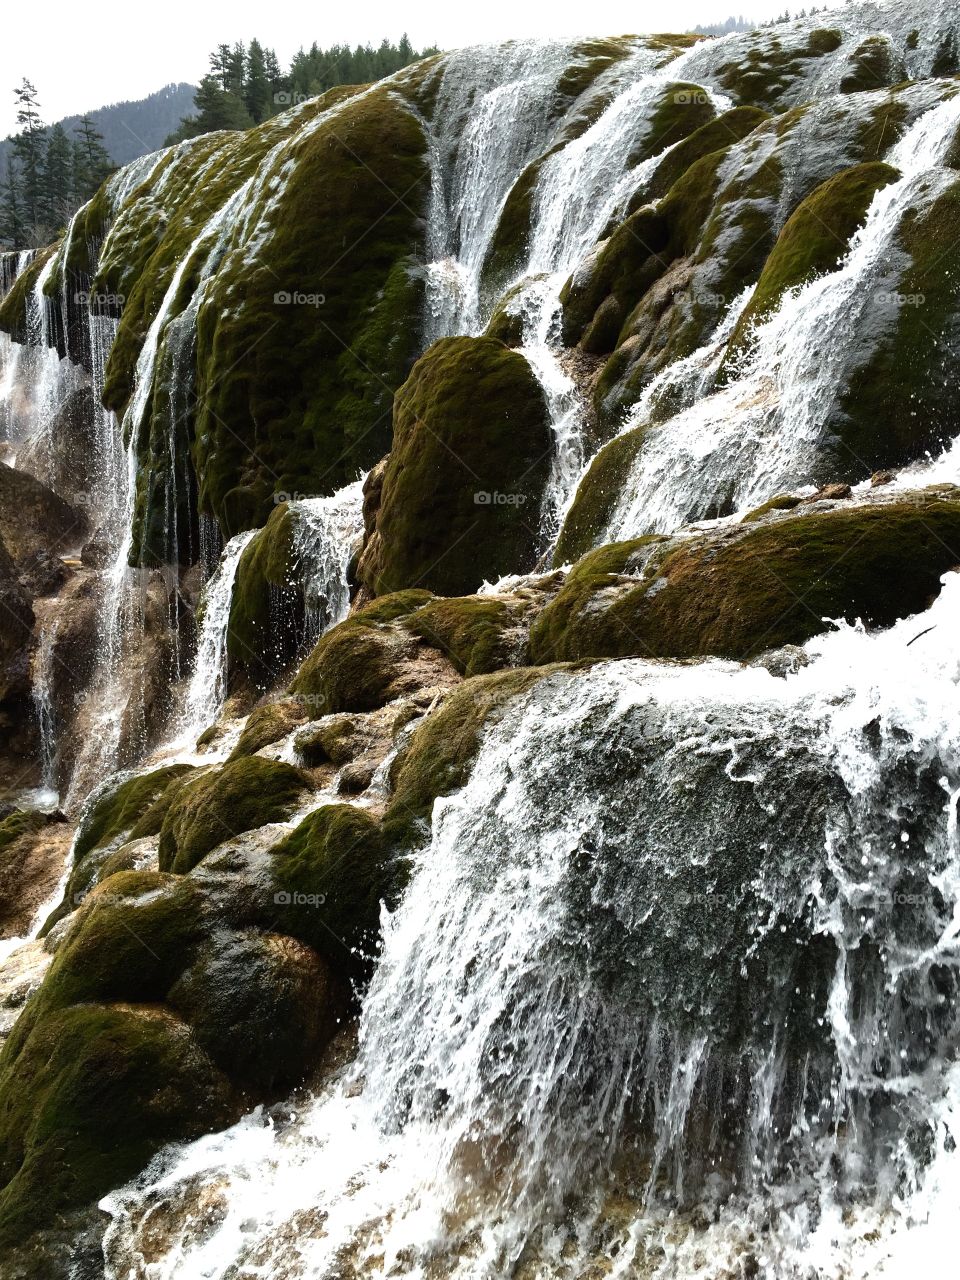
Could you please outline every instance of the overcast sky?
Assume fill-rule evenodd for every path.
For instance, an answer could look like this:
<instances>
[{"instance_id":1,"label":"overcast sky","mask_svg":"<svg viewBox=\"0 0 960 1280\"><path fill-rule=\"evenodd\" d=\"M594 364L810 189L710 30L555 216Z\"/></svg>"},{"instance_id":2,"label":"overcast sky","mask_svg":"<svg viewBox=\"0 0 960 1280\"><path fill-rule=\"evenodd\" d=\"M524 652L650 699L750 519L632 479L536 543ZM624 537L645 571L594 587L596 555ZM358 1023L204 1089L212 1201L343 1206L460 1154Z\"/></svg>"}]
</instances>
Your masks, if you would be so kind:
<instances>
[{"instance_id":1,"label":"overcast sky","mask_svg":"<svg viewBox=\"0 0 960 1280\"><path fill-rule=\"evenodd\" d=\"M61 0L37 8L20 0L7 6L0 28L0 137L15 129L12 88L26 75L38 88L44 119L48 122L119 100L141 98L165 84L177 81L195 82L206 70L209 50L219 43L257 38L275 49L284 67L300 45L379 42L383 37L397 40L405 27L416 48L436 44L443 48L511 37L556 37L690 29L694 24L722 20L741 7L754 20L774 16L790 5L789 0L721 0L575 0L488 0L467 4L419 0L404 5L378 0L311 6L292 4L264 5L260 0L168 0L138 5L127 0L99 0L95 6Z\"/></svg>"}]
</instances>

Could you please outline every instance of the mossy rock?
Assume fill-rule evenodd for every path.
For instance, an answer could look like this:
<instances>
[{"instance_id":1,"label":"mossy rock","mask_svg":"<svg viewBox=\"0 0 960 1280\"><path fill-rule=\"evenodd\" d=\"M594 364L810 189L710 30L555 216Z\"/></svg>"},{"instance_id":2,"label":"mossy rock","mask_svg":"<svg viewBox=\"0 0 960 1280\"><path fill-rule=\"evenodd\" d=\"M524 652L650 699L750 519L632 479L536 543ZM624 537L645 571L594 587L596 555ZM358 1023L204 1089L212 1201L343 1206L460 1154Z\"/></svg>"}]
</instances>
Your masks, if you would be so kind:
<instances>
[{"instance_id":1,"label":"mossy rock","mask_svg":"<svg viewBox=\"0 0 960 1280\"><path fill-rule=\"evenodd\" d=\"M271 875L274 888L274 917L283 930L307 942L338 972L355 978L368 974L378 939L381 899L393 906L402 885L379 823L355 805L327 805L311 813L271 851Z\"/></svg>"},{"instance_id":2,"label":"mossy rock","mask_svg":"<svg viewBox=\"0 0 960 1280\"><path fill-rule=\"evenodd\" d=\"M233 760L252 755L285 737L308 718L307 708L302 702L294 698L266 702L252 711L228 760Z\"/></svg>"},{"instance_id":3,"label":"mossy rock","mask_svg":"<svg viewBox=\"0 0 960 1280\"><path fill-rule=\"evenodd\" d=\"M135 838L159 833L162 817L154 809L155 802L165 794L172 783L191 771L191 765L175 764L130 777L111 788L97 800L81 820L74 845L75 862L79 862L95 849L116 843L120 837Z\"/></svg>"},{"instance_id":4,"label":"mossy rock","mask_svg":"<svg viewBox=\"0 0 960 1280\"><path fill-rule=\"evenodd\" d=\"M137 1174L164 1143L192 1139L230 1123L236 1112L228 1081L199 1047L186 1024L161 1007L93 1003L52 1011L35 1022L27 1038L5 1047L0 1062L0 1246L20 1242L35 1229L53 1224L61 1212L93 1201Z\"/></svg>"},{"instance_id":5,"label":"mossy rock","mask_svg":"<svg viewBox=\"0 0 960 1280\"><path fill-rule=\"evenodd\" d=\"M384 819L384 830L389 841L398 849L407 849L422 841L428 831L430 815L436 799L458 789L465 784L479 748L484 726L497 720L511 698L526 692L533 684L560 667L518 668L474 677L467 680L450 694L440 707L415 728L408 744L398 756L391 771L392 798Z\"/></svg>"},{"instance_id":6,"label":"mossy rock","mask_svg":"<svg viewBox=\"0 0 960 1280\"><path fill-rule=\"evenodd\" d=\"M165 767L127 778L101 795L81 819L74 845L74 862L61 903L44 922L39 936L45 937L55 925L83 902L93 886L104 878L106 864L112 852L121 844L159 834L166 813L183 780L194 771L191 765L179 764Z\"/></svg>"},{"instance_id":7,"label":"mossy rock","mask_svg":"<svg viewBox=\"0 0 960 1280\"><path fill-rule=\"evenodd\" d=\"M461 675L471 676L489 673L504 667L522 665L525 651L525 622L530 609L522 602L486 595L433 600L409 617L408 628L431 645L446 654Z\"/></svg>"},{"instance_id":8,"label":"mossy rock","mask_svg":"<svg viewBox=\"0 0 960 1280\"><path fill-rule=\"evenodd\" d=\"M795 509L803 500L800 496L789 494L779 494L769 499L743 516L741 523L755 523L762 520L765 516L773 512L789 511Z\"/></svg>"},{"instance_id":9,"label":"mossy rock","mask_svg":"<svg viewBox=\"0 0 960 1280\"><path fill-rule=\"evenodd\" d=\"M716 113L709 95L703 86L688 82L678 81L667 84L658 99L650 116L649 127L638 147L627 158L627 167L631 167L677 145L715 118Z\"/></svg>"},{"instance_id":10,"label":"mossy rock","mask_svg":"<svg viewBox=\"0 0 960 1280\"><path fill-rule=\"evenodd\" d=\"M842 618L881 628L925 608L939 592L941 575L960 562L960 499L923 493L889 503L783 517L769 524L738 525L729 533L673 541L653 536L603 547L582 559L569 574L564 588L536 619L531 632L531 655L538 662L626 656L681 658L709 655L744 660L786 644L801 644L830 625L824 620Z\"/></svg>"},{"instance_id":11,"label":"mossy rock","mask_svg":"<svg viewBox=\"0 0 960 1280\"><path fill-rule=\"evenodd\" d=\"M573 502L568 511L553 554L553 564L560 565L579 560L600 539L616 508L649 428L640 426L617 436L600 450L580 482Z\"/></svg>"},{"instance_id":12,"label":"mossy rock","mask_svg":"<svg viewBox=\"0 0 960 1280\"><path fill-rule=\"evenodd\" d=\"M431 597L428 591L411 590L393 593L356 612L322 636L297 673L289 689L315 717L341 712L365 712L383 706L400 692L397 682L404 663L414 651L411 636L402 628L391 625L416 610Z\"/></svg>"},{"instance_id":13,"label":"mossy rock","mask_svg":"<svg viewBox=\"0 0 960 1280\"><path fill-rule=\"evenodd\" d=\"M346 1012L346 992L314 950L298 939L278 933L227 933L206 944L169 992L168 1004L193 1027L197 1043L232 1080L262 1096L298 1084L314 1065L335 1031L338 1018Z\"/></svg>"},{"instance_id":14,"label":"mossy rock","mask_svg":"<svg viewBox=\"0 0 960 1280\"><path fill-rule=\"evenodd\" d=\"M526 359L490 337L442 338L418 362L394 401L394 444L386 468L374 535L367 542L358 569L360 578L376 596L411 588L425 588L443 595L463 595L507 573L531 570L539 552L539 517L554 448L544 394Z\"/></svg>"},{"instance_id":15,"label":"mossy rock","mask_svg":"<svg viewBox=\"0 0 960 1280\"><path fill-rule=\"evenodd\" d=\"M259 249L251 264L247 244L238 244L219 269L197 317L198 401L194 456L199 481L199 508L217 516L225 533L236 533L241 515L258 525L268 516L276 491L331 493L371 466L390 447L390 400L408 373L418 348L423 290L422 252L429 183L426 140L420 120L399 95L386 86L342 103L331 121L296 137L275 164L289 170L278 200L269 184L260 193L254 218ZM323 297L322 305L278 305L275 296L299 292Z\"/></svg>"},{"instance_id":16,"label":"mossy rock","mask_svg":"<svg viewBox=\"0 0 960 1280\"><path fill-rule=\"evenodd\" d=\"M218 845L244 832L287 819L307 785L306 777L290 765L254 756L231 760L215 771L189 781L180 788L164 819L160 834L159 855L161 871L188 872Z\"/></svg>"},{"instance_id":17,"label":"mossy rock","mask_svg":"<svg viewBox=\"0 0 960 1280\"><path fill-rule=\"evenodd\" d=\"M768 113L756 107L744 106L734 108L704 123L687 136L662 159L642 193L644 201L658 199L665 195L677 180L697 161L715 152L728 149L732 144L749 135L752 131L769 118Z\"/></svg>"},{"instance_id":18,"label":"mossy rock","mask_svg":"<svg viewBox=\"0 0 960 1280\"><path fill-rule=\"evenodd\" d=\"M897 240L911 261L893 290L877 294L875 314L887 318L885 335L875 344L873 355L852 377L842 401L840 416L831 425L839 438L837 479L862 479L880 469L899 466L939 451L960 433L960 398L957 393L956 352L960 334L960 181L956 181L927 207L908 210L897 232Z\"/></svg>"},{"instance_id":19,"label":"mossy rock","mask_svg":"<svg viewBox=\"0 0 960 1280\"><path fill-rule=\"evenodd\" d=\"M909 115L907 105L892 92L871 111L867 120L860 130L857 141L865 160L879 160L898 142L904 131Z\"/></svg>"},{"instance_id":20,"label":"mossy rock","mask_svg":"<svg viewBox=\"0 0 960 1280\"><path fill-rule=\"evenodd\" d=\"M353 761L369 744L369 735L363 731L354 715L330 715L309 726L295 737L295 747L299 758L308 769L328 764L340 767Z\"/></svg>"},{"instance_id":21,"label":"mossy rock","mask_svg":"<svg viewBox=\"0 0 960 1280\"><path fill-rule=\"evenodd\" d=\"M876 90L899 82L904 79L904 68L902 62L896 57L889 37L882 35L873 35L864 40L852 54L850 60L850 69L840 82L840 92L847 93Z\"/></svg>"},{"instance_id":22,"label":"mossy rock","mask_svg":"<svg viewBox=\"0 0 960 1280\"><path fill-rule=\"evenodd\" d=\"M847 252L851 239L864 220L876 192L898 179L899 171L881 161L859 165L841 172L819 186L803 201L786 222L765 264L755 291L740 318L728 344L728 356L734 355L743 347L751 326L774 310L787 290L800 286L816 276L835 270Z\"/></svg>"}]
</instances>

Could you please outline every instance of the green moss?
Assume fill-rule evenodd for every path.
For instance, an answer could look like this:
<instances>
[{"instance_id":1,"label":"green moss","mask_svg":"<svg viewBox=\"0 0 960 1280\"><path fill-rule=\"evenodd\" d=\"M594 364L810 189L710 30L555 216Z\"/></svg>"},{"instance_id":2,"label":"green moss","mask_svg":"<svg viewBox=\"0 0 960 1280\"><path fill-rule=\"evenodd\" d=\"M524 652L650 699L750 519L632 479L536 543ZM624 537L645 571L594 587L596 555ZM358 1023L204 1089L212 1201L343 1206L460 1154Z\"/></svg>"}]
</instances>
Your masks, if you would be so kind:
<instances>
[{"instance_id":1,"label":"green moss","mask_svg":"<svg viewBox=\"0 0 960 1280\"><path fill-rule=\"evenodd\" d=\"M672 542L648 538L604 547L581 560L568 577L565 587L537 618L531 632L531 655L536 662L630 656L683 658L709 654L742 660L783 644L799 644L828 627L825 618L861 619L870 626L884 626L924 608L940 590L940 576L960 560L960 502L922 493L896 503L788 517L766 526L739 525L735 534Z\"/></svg>"},{"instance_id":2,"label":"green moss","mask_svg":"<svg viewBox=\"0 0 960 1280\"><path fill-rule=\"evenodd\" d=\"M82 902L95 884L106 876L105 854L120 843L159 834L166 813L186 776L193 772L192 766L182 764L169 766L132 777L106 792L83 817L79 826L74 848L74 864L61 902L44 923L39 936L46 936L54 926Z\"/></svg>"},{"instance_id":3,"label":"green moss","mask_svg":"<svg viewBox=\"0 0 960 1280\"><path fill-rule=\"evenodd\" d=\"M23 343L27 342L27 300L33 291L46 264L52 255L59 250L58 242L39 251L26 269L17 276L12 287L5 297L0 300L0 330L9 334L14 341Z\"/></svg>"},{"instance_id":4,"label":"green moss","mask_svg":"<svg viewBox=\"0 0 960 1280\"><path fill-rule=\"evenodd\" d=\"M192 964L169 993L169 1005L191 1025L196 1042L231 1079L260 1096L295 1086L316 1064L323 1049L335 1031L338 1017L346 1012L346 994L313 948L289 936L270 933L224 933L203 947Z\"/></svg>"},{"instance_id":5,"label":"green moss","mask_svg":"<svg viewBox=\"0 0 960 1280\"><path fill-rule=\"evenodd\" d=\"M600 74L630 53L630 43L626 38L586 39L572 50L571 62L558 81L557 92L568 99L576 99L591 86Z\"/></svg>"},{"instance_id":6,"label":"green moss","mask_svg":"<svg viewBox=\"0 0 960 1280\"><path fill-rule=\"evenodd\" d=\"M20 810L15 810L0 821L0 859L8 847L18 841L22 836L35 833L43 828L46 824L46 816L36 811Z\"/></svg>"},{"instance_id":7,"label":"green moss","mask_svg":"<svg viewBox=\"0 0 960 1280\"><path fill-rule=\"evenodd\" d=\"M421 840L427 828L434 801L464 785L478 751L483 727L499 717L510 698L523 693L557 667L547 668L519 668L471 678L454 690L439 708L418 725L404 751L398 756L391 774L393 793L384 821L384 829L389 840L400 848L407 848Z\"/></svg>"},{"instance_id":8,"label":"green moss","mask_svg":"<svg viewBox=\"0 0 960 1280\"><path fill-rule=\"evenodd\" d=\"M308 717L305 705L295 699L288 700L267 702L252 711L229 758L231 760L251 755L285 737Z\"/></svg>"},{"instance_id":9,"label":"green moss","mask_svg":"<svg viewBox=\"0 0 960 1280\"><path fill-rule=\"evenodd\" d=\"M960 304L960 180L948 188L926 209L914 208L905 215L896 237L911 261L893 290L878 292L874 300L880 319L886 319L887 336L878 343L870 360L853 376L842 402L842 417L832 424L839 438L837 479L859 479L879 469L900 465L939 450L960 432L960 408L955 391L955 360Z\"/></svg>"},{"instance_id":10,"label":"green moss","mask_svg":"<svg viewBox=\"0 0 960 1280\"><path fill-rule=\"evenodd\" d=\"M931 68L931 75L935 77L951 77L956 75L960 69L960 60L958 56L956 37L953 31L948 31L942 40Z\"/></svg>"},{"instance_id":11,"label":"green moss","mask_svg":"<svg viewBox=\"0 0 960 1280\"><path fill-rule=\"evenodd\" d=\"M900 177L897 170L881 162L873 162L842 171L817 187L799 206L786 222L764 266L754 294L741 316L728 344L728 355L735 354L742 346L751 327L776 308L785 292L836 268L846 253L853 235L863 223L876 192Z\"/></svg>"},{"instance_id":12,"label":"green moss","mask_svg":"<svg viewBox=\"0 0 960 1280\"><path fill-rule=\"evenodd\" d=\"M354 614L322 636L299 670L291 686L291 692L301 699L314 717L341 712L362 712L376 709L392 699L399 667L411 651L409 637L389 624L429 599L429 593L400 592L384 598L385 608L369 607Z\"/></svg>"},{"instance_id":13,"label":"green moss","mask_svg":"<svg viewBox=\"0 0 960 1280\"><path fill-rule=\"evenodd\" d=\"M808 48L819 57L836 51L841 45L843 41L843 33L837 28L820 28L811 31L808 41Z\"/></svg>"},{"instance_id":14,"label":"green moss","mask_svg":"<svg viewBox=\"0 0 960 1280\"><path fill-rule=\"evenodd\" d=\"M703 124L687 136L663 158L643 191L643 199L648 200L663 197L674 184L697 160L727 148L747 136L770 116L758 107L735 107Z\"/></svg>"},{"instance_id":15,"label":"green moss","mask_svg":"<svg viewBox=\"0 0 960 1280\"><path fill-rule=\"evenodd\" d=\"M296 737L296 750L306 767L311 768L326 764L341 766L354 760L367 744L369 740L359 727L355 718L349 714L324 717L317 725L307 728Z\"/></svg>"},{"instance_id":16,"label":"green moss","mask_svg":"<svg viewBox=\"0 0 960 1280\"><path fill-rule=\"evenodd\" d=\"M273 493L279 490L330 493L373 464L389 448L391 397L408 372L418 343L422 275L416 268L422 244L429 180L423 127L399 96L385 86L346 102L328 124L296 136L276 166L292 166L279 201L268 186L259 196L253 218L260 244L254 263L241 244L224 260L198 316L198 406L194 460L199 480L200 509L217 515L226 533L235 533L239 516L259 524L268 515ZM321 305L278 305L274 297L285 292L322 295Z\"/></svg>"},{"instance_id":17,"label":"green moss","mask_svg":"<svg viewBox=\"0 0 960 1280\"><path fill-rule=\"evenodd\" d=\"M275 888L276 915L284 930L307 941L337 969L355 976L367 972L379 932L380 900L394 904L400 885L379 824L362 810L349 804L324 806L309 815L273 849L271 871Z\"/></svg>"},{"instance_id":18,"label":"green moss","mask_svg":"<svg viewBox=\"0 0 960 1280\"><path fill-rule=\"evenodd\" d=\"M549 159L565 145L561 140L526 166L512 187L504 203L483 267L483 282L486 292L497 295L520 270L526 260L531 230L533 198L542 169Z\"/></svg>"},{"instance_id":19,"label":"green moss","mask_svg":"<svg viewBox=\"0 0 960 1280\"><path fill-rule=\"evenodd\" d=\"M840 83L840 92L847 93L874 90L894 84L903 79L903 68L895 61L892 46L888 37L875 34L864 40L850 57L850 70Z\"/></svg>"},{"instance_id":20,"label":"green moss","mask_svg":"<svg viewBox=\"0 0 960 1280\"><path fill-rule=\"evenodd\" d=\"M791 510L797 507L803 499L798 496L789 494L776 495L752 510L742 517L742 523L755 523L771 512Z\"/></svg>"},{"instance_id":21,"label":"green moss","mask_svg":"<svg viewBox=\"0 0 960 1280\"><path fill-rule=\"evenodd\" d=\"M116 842L121 835L129 838L134 830L174 781L191 771L191 766L181 764L168 766L128 778L102 795L82 819L78 829L74 850L75 861L79 862L95 849ZM140 829L137 836L155 834L160 830L154 819L145 825L154 829Z\"/></svg>"},{"instance_id":22,"label":"green moss","mask_svg":"<svg viewBox=\"0 0 960 1280\"><path fill-rule=\"evenodd\" d=\"M260 688L265 688L295 659L303 624L303 600L295 579L294 526L289 504L281 503L273 508L263 528L256 533L244 550L237 567L227 635L227 651L230 662Z\"/></svg>"},{"instance_id":23,"label":"green moss","mask_svg":"<svg viewBox=\"0 0 960 1280\"><path fill-rule=\"evenodd\" d=\"M526 609L515 602L488 596L470 596L450 599L438 599L427 604L409 618L409 629L449 657L460 674L470 676L488 673L520 662L525 645L520 638L518 654L518 629L522 627Z\"/></svg>"},{"instance_id":24,"label":"green moss","mask_svg":"<svg viewBox=\"0 0 960 1280\"><path fill-rule=\"evenodd\" d=\"M87 1204L133 1177L166 1142L189 1139L228 1123L234 1113L228 1083L194 1042L186 1026L163 1009L86 1004L54 1012L36 1021L27 1039L6 1045L0 1061L0 1244L12 1244L39 1227L52 1225L63 1211Z\"/></svg>"},{"instance_id":25,"label":"green moss","mask_svg":"<svg viewBox=\"0 0 960 1280\"><path fill-rule=\"evenodd\" d=\"M447 595L462 595L503 574L533 568L539 548L538 518L554 447L544 395L526 359L491 338L442 338L421 358L394 400L394 446L386 465L375 531L361 559L357 574L376 596L416 586Z\"/></svg>"},{"instance_id":26,"label":"green moss","mask_svg":"<svg viewBox=\"0 0 960 1280\"><path fill-rule=\"evenodd\" d=\"M690 136L714 119L716 114L709 95L703 87L694 83L678 81L667 84L657 101L650 118L649 127L639 146L627 159L628 167L650 158Z\"/></svg>"},{"instance_id":27,"label":"green moss","mask_svg":"<svg viewBox=\"0 0 960 1280\"><path fill-rule=\"evenodd\" d=\"M304 775L290 765L252 756L230 761L217 770L183 785L168 810L160 833L159 856L161 870L187 873L212 849L243 832L286 819L307 785Z\"/></svg>"},{"instance_id":28,"label":"green moss","mask_svg":"<svg viewBox=\"0 0 960 1280\"><path fill-rule=\"evenodd\" d=\"M559 566L579 559L596 543L609 523L647 432L647 426L641 426L617 436L598 453L580 483L574 500L568 512L554 551L553 562Z\"/></svg>"},{"instance_id":29,"label":"green moss","mask_svg":"<svg viewBox=\"0 0 960 1280\"><path fill-rule=\"evenodd\" d=\"M857 141L865 160L881 159L902 136L908 116L907 106L892 92L873 109L860 131Z\"/></svg>"}]
</instances>

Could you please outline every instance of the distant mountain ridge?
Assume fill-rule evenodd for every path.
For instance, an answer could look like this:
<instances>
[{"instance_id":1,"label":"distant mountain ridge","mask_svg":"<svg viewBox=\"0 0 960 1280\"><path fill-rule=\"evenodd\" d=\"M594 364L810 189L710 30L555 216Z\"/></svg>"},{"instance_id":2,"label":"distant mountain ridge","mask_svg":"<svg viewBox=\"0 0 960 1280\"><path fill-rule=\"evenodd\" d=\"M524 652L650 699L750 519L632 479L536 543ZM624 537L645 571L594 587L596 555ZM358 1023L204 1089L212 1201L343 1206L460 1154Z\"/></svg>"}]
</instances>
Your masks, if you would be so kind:
<instances>
[{"instance_id":1,"label":"distant mountain ridge","mask_svg":"<svg viewBox=\"0 0 960 1280\"><path fill-rule=\"evenodd\" d=\"M169 84L142 99L115 103L87 112L103 137L105 146L115 164L122 166L161 147L166 139L179 125L182 118L192 110L195 86L183 82ZM71 138L84 113L77 113L58 120ZM9 137L0 143L0 172L5 171L11 145Z\"/></svg>"}]
</instances>

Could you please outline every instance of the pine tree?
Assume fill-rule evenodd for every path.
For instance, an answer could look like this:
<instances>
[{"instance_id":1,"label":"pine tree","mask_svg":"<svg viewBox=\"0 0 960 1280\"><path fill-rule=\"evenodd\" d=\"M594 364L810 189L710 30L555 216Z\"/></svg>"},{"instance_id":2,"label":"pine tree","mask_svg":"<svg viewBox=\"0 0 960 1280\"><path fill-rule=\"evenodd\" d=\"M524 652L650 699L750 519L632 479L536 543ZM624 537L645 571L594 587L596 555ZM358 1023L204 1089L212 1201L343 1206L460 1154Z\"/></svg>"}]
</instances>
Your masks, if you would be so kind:
<instances>
[{"instance_id":1,"label":"pine tree","mask_svg":"<svg viewBox=\"0 0 960 1280\"><path fill-rule=\"evenodd\" d=\"M246 76L243 89L243 101L247 111L255 123L260 123L269 116L272 104L271 88L266 69L266 61L263 48L255 38L250 44L246 60Z\"/></svg>"},{"instance_id":2,"label":"pine tree","mask_svg":"<svg viewBox=\"0 0 960 1280\"><path fill-rule=\"evenodd\" d=\"M6 175L0 187L0 240L15 248L25 245L27 241L27 229L22 199L20 175L14 162L9 160Z\"/></svg>"},{"instance_id":3,"label":"pine tree","mask_svg":"<svg viewBox=\"0 0 960 1280\"><path fill-rule=\"evenodd\" d=\"M70 141L61 124L55 124L50 130L47 139L42 172L42 186L40 208L40 221L52 231L64 226L72 214L73 158Z\"/></svg>"},{"instance_id":4,"label":"pine tree","mask_svg":"<svg viewBox=\"0 0 960 1280\"><path fill-rule=\"evenodd\" d=\"M90 199L114 167L103 143L103 135L99 133L91 116L85 115L74 129L74 133L78 135L74 144L75 182L75 194L78 204Z\"/></svg>"},{"instance_id":5,"label":"pine tree","mask_svg":"<svg viewBox=\"0 0 960 1280\"><path fill-rule=\"evenodd\" d=\"M14 152L21 167L22 181L22 200L26 221L33 226L39 225L43 195L43 172L45 157L45 128L41 120L36 88L25 77L19 88L14 90L17 106L17 120L20 130L13 140Z\"/></svg>"}]
</instances>

